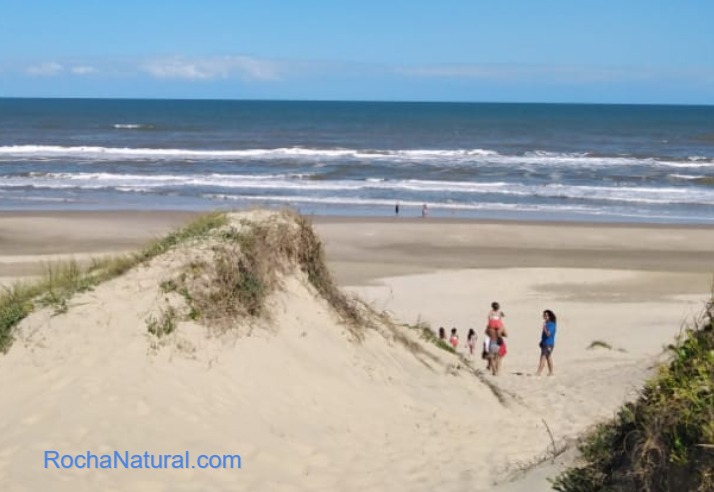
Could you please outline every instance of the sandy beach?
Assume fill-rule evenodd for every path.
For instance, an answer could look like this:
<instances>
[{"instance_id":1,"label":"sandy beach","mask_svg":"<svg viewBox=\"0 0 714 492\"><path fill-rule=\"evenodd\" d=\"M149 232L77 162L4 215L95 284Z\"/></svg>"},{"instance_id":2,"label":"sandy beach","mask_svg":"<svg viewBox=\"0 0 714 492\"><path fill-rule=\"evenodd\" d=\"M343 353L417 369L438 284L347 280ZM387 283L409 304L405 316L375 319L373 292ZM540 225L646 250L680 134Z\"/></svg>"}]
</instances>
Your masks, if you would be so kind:
<instances>
[{"instance_id":1,"label":"sandy beach","mask_svg":"<svg viewBox=\"0 0 714 492\"><path fill-rule=\"evenodd\" d=\"M50 487L54 490L328 490L548 490L546 477L556 467L521 473L548 459L554 447L571 446L578 436L634 396L679 331L701 310L712 288L714 228L679 226L315 217L313 221L339 285L400 322L458 329L463 342L469 327L477 330L480 343L490 302L499 301L506 316L509 351L500 376L481 375L506 396L500 402L484 384L436 348L426 365L379 335L359 345L352 344L306 292L296 287L277 300L276 330L229 342L200 336L190 324L182 328L183 343L192 345L190 358L176 344L152 354L147 345L144 320L162 297L156 291L165 264L141 268L79 297L67 316L33 315L23 324L18 342L0 360L3 421L0 425L0 480L3 490L22 491ZM94 213L0 213L0 284L39 274L47 261L132 251L196 215L182 212L98 212ZM40 450L58 448L71 451L131 449L239 452L245 462L238 478L227 471L157 471L43 470ZM551 309L559 315L554 377L535 377L542 310ZM475 358L473 366L483 370L484 363ZM134 302L138 315L126 312Z\"/></svg>"}]
</instances>

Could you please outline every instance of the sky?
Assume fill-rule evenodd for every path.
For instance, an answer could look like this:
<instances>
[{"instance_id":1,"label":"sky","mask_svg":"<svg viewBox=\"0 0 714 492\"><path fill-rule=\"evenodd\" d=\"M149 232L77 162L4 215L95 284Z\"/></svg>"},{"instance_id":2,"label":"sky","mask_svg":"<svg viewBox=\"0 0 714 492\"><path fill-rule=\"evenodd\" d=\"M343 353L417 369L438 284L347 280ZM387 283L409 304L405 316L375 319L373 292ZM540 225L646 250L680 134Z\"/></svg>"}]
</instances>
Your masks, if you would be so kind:
<instances>
[{"instance_id":1,"label":"sky","mask_svg":"<svg viewBox=\"0 0 714 492\"><path fill-rule=\"evenodd\" d=\"M331 0L121 0L1 0L0 5L0 97L71 97L325 100L632 103L639 104L714 104L714 0Z\"/></svg>"}]
</instances>

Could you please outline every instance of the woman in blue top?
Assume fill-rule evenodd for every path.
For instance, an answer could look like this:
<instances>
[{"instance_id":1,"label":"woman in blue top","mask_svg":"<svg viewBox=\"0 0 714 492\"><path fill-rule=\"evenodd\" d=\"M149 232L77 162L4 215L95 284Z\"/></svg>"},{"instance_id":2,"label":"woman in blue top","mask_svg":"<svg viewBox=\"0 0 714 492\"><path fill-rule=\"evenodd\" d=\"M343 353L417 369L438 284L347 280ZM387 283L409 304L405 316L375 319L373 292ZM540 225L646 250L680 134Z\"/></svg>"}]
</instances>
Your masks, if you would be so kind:
<instances>
[{"instance_id":1,"label":"woman in blue top","mask_svg":"<svg viewBox=\"0 0 714 492\"><path fill-rule=\"evenodd\" d=\"M536 376L540 376L547 362L549 376L553 376L553 369L552 354L554 346L556 331L556 323L557 319L555 314L550 310L545 310L543 313L543 317L544 321L542 331L540 345L541 352L540 361Z\"/></svg>"}]
</instances>

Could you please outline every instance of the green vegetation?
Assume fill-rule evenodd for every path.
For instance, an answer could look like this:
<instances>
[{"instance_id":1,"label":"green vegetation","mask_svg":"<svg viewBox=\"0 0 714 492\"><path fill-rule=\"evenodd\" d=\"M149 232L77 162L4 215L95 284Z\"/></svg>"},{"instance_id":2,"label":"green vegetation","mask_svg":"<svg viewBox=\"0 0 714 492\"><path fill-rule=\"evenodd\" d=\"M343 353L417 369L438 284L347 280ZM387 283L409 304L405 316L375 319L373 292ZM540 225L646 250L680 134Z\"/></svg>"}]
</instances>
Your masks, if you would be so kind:
<instances>
[{"instance_id":1,"label":"green vegetation","mask_svg":"<svg viewBox=\"0 0 714 492\"><path fill-rule=\"evenodd\" d=\"M661 368L657 376L648 382L638 400L623 407L613 421L599 425L580 447L585 464L566 471L554 481L554 488L560 492L689 491L705 492L714 490L714 306L710 303L703 318L694 329L687 330L670 349L672 356L671 362Z\"/></svg>"},{"instance_id":2,"label":"green vegetation","mask_svg":"<svg viewBox=\"0 0 714 492\"><path fill-rule=\"evenodd\" d=\"M66 312L68 308L67 302L77 293L88 290L105 281L117 277L137 265L145 262L177 245L190 239L205 236L212 230L227 224L227 216L221 213L213 213L198 218L183 228L156 241L137 253L127 255L94 259L85 270L75 260L48 265L42 278L34 282L19 283L9 288L4 288L0 294L0 352L6 353L12 344L14 327L31 312L35 306L55 306L55 314Z\"/></svg>"},{"instance_id":3,"label":"green vegetation","mask_svg":"<svg viewBox=\"0 0 714 492\"><path fill-rule=\"evenodd\" d=\"M177 313L173 307L170 307L163 311L158 318L151 316L146 321L148 332L155 336L160 337L167 335L175 331L176 327Z\"/></svg>"},{"instance_id":4,"label":"green vegetation","mask_svg":"<svg viewBox=\"0 0 714 492\"><path fill-rule=\"evenodd\" d=\"M15 326L30 313L33 307L31 300L37 293L33 286L22 284L17 284L10 288L5 288L0 295L0 351L5 352L8 350L13 340L12 331L13 327Z\"/></svg>"},{"instance_id":5,"label":"green vegetation","mask_svg":"<svg viewBox=\"0 0 714 492\"><path fill-rule=\"evenodd\" d=\"M56 315L67 312L69 300L77 293L88 290L178 246L200 238L208 239L197 247L210 252L208 260L197 259L188 264L177 278L164 280L159 287L164 293L175 292L184 297L189 309L187 318L232 323L243 317L267 316L265 301L285 275L298 266L321 297L325 298L347 324L352 334L360 339L364 320L359 307L338 289L327 268L323 248L308 219L292 212L286 211L261 222L244 221L236 227L230 224L226 213L214 213L200 217L181 229L155 241L137 253L91 260L89 267L83 268L75 261L49 265L43 278L33 283L19 284L0 292L0 351L7 351L12 343L14 327L37 306L54 306ZM179 313L171 306L157 317L149 317L146 322L148 331L158 337L174 332Z\"/></svg>"},{"instance_id":6,"label":"green vegetation","mask_svg":"<svg viewBox=\"0 0 714 492\"><path fill-rule=\"evenodd\" d=\"M603 348L608 350L612 350L612 346L608 343L600 340L596 340L592 342L591 343L587 348L591 350L597 348Z\"/></svg>"},{"instance_id":7,"label":"green vegetation","mask_svg":"<svg viewBox=\"0 0 714 492\"><path fill-rule=\"evenodd\" d=\"M421 338L431 343L437 347L448 352L455 354L458 352L454 349L451 345L445 341L439 338L432 329L430 325L422 321L418 321L417 324L411 327L419 332Z\"/></svg>"},{"instance_id":8,"label":"green vegetation","mask_svg":"<svg viewBox=\"0 0 714 492\"><path fill-rule=\"evenodd\" d=\"M54 263L46 265L44 275L40 280L33 282L21 282L3 290L0 294L0 352L7 352L13 341L12 331L16 325L30 313L36 305L44 307L50 306L55 308L55 314L60 314L68 310L67 302L75 293L86 291L102 280L101 276L95 276L84 271L76 261L72 260L64 263Z\"/></svg>"}]
</instances>

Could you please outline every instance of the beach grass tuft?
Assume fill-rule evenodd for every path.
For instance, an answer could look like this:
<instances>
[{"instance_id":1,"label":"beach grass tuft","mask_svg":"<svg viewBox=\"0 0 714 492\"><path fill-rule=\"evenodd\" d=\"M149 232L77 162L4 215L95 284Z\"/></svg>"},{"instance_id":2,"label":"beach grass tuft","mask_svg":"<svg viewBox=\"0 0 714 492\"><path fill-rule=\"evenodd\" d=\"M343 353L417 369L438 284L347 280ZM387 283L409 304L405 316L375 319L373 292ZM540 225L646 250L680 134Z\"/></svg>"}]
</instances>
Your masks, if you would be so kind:
<instances>
[{"instance_id":1,"label":"beach grass tuft","mask_svg":"<svg viewBox=\"0 0 714 492\"><path fill-rule=\"evenodd\" d=\"M416 324L412 328L418 331L421 338L425 340L439 348L443 350L451 353L456 354L456 351L450 344L439 338L429 324L419 319Z\"/></svg>"},{"instance_id":2,"label":"beach grass tuft","mask_svg":"<svg viewBox=\"0 0 714 492\"><path fill-rule=\"evenodd\" d=\"M166 309L161 311L160 315L158 317L151 316L146 320L147 330L149 333L159 338L174 332L177 326L178 312L172 307L170 306Z\"/></svg>"},{"instance_id":3,"label":"beach grass tuft","mask_svg":"<svg viewBox=\"0 0 714 492\"><path fill-rule=\"evenodd\" d=\"M188 240L206 236L210 231L227 223L226 213L211 213L196 219L183 228L153 242L137 253L92 259L88 267L84 268L75 260L47 264L43 276L38 280L31 282L21 282L0 291L0 352L7 353L14 339L13 330L36 307L55 307L55 314L62 314L68 310L68 302L75 294L89 290L103 282L119 276L136 266L149 260Z\"/></svg>"},{"instance_id":4,"label":"beach grass tuft","mask_svg":"<svg viewBox=\"0 0 714 492\"><path fill-rule=\"evenodd\" d=\"M553 481L555 490L562 492L626 491L635 490L658 491L682 490L701 492L714 491L714 299L692 329L687 329L670 348L672 361L661 367L657 375L647 383L639 399L622 407L614 419L600 425L585 438L580 448L584 463L568 470Z\"/></svg>"},{"instance_id":5,"label":"beach grass tuft","mask_svg":"<svg viewBox=\"0 0 714 492\"><path fill-rule=\"evenodd\" d=\"M14 327L32 311L33 307L31 300L39 292L29 284L16 284L11 287L4 288L0 296L0 349L3 353L7 351L12 343L13 339L12 331Z\"/></svg>"},{"instance_id":6,"label":"beach grass tuft","mask_svg":"<svg viewBox=\"0 0 714 492\"><path fill-rule=\"evenodd\" d=\"M612 350L612 345L604 341L598 340L596 340L591 342L587 349L592 350L592 349L601 348L609 350Z\"/></svg>"}]
</instances>

